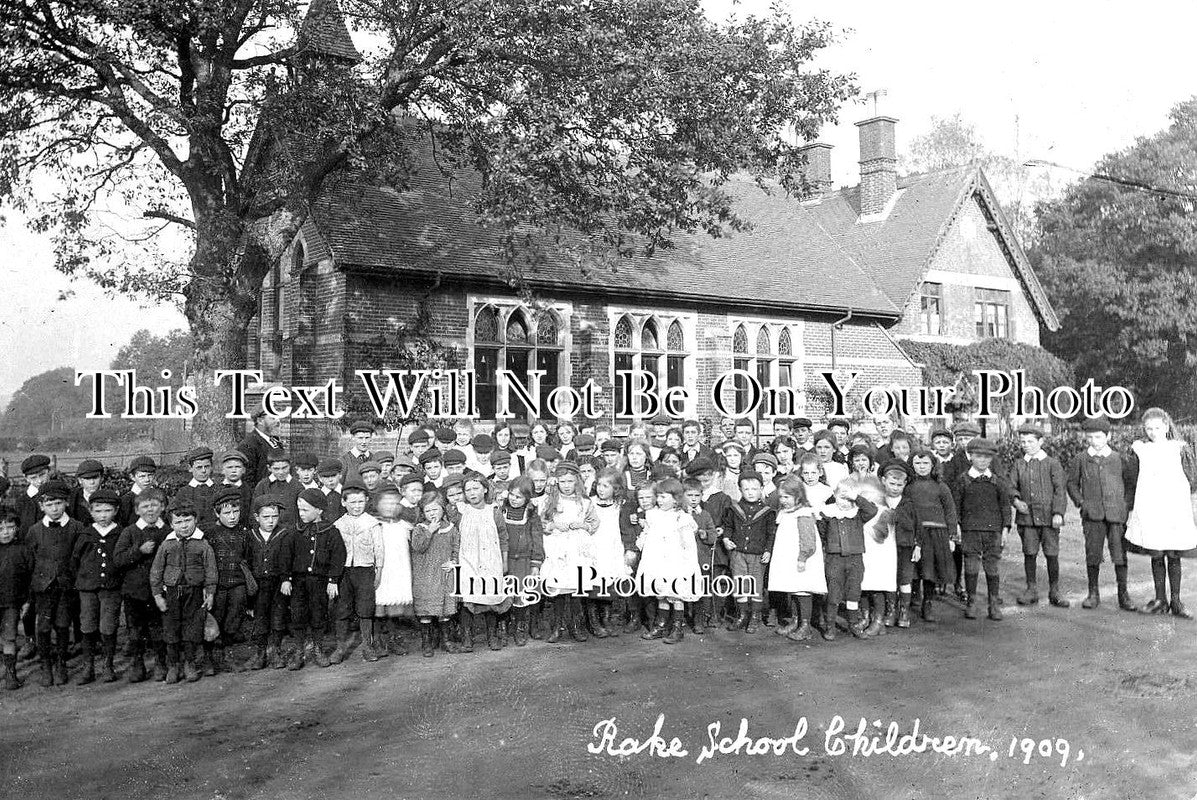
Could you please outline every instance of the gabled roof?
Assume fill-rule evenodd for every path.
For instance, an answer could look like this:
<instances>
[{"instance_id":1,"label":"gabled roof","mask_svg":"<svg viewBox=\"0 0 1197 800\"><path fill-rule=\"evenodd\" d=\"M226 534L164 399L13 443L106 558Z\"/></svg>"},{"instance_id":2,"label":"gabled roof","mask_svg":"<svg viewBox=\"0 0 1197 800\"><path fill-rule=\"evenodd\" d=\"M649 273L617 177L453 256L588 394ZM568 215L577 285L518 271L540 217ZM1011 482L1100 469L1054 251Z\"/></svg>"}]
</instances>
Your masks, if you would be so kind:
<instances>
[{"instance_id":1,"label":"gabled roof","mask_svg":"<svg viewBox=\"0 0 1197 800\"><path fill-rule=\"evenodd\" d=\"M800 202L777 187L767 193L747 179L735 179L726 187L737 199L737 212L754 226L751 231L714 238L704 233L675 235L675 248L624 260L616 272L595 269L586 272L564 259L527 269L523 277L532 289L615 294L628 297L743 305L747 307L855 314L897 320L966 199L977 194L996 220L1014 266L1043 322L1053 329L1059 324L1025 257L1009 230L978 167L968 166L900 179L898 193L884 220L860 222L858 188L830 192L818 201ZM343 268L445 276L484 282L499 280L499 235L478 225L473 212L478 176L459 172L450 180L430 159L418 160L416 168L403 192L340 179L313 208L313 220L337 264Z\"/></svg>"},{"instance_id":2,"label":"gabled roof","mask_svg":"<svg viewBox=\"0 0 1197 800\"><path fill-rule=\"evenodd\" d=\"M352 41L344 17L337 0L312 0L305 15L296 42L299 53L328 55L356 63L361 60L361 56Z\"/></svg>"}]
</instances>

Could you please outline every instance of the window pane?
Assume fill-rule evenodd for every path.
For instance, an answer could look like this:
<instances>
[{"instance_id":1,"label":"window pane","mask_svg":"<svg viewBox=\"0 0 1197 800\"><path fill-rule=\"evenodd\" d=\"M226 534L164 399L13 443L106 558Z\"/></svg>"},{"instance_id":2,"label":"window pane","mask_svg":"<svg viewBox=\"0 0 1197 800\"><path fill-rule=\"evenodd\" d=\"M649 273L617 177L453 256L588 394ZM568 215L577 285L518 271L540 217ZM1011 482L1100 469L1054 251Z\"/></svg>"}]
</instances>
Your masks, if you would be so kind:
<instances>
[{"instance_id":1,"label":"window pane","mask_svg":"<svg viewBox=\"0 0 1197 800\"><path fill-rule=\"evenodd\" d=\"M766 389L772 386L770 374L771 361L763 359L758 359L756 367L756 379L762 390ZM756 415L758 419L763 417L766 406L764 402L758 403Z\"/></svg>"},{"instance_id":2,"label":"window pane","mask_svg":"<svg viewBox=\"0 0 1197 800\"><path fill-rule=\"evenodd\" d=\"M498 340L498 319L496 310L492 307L488 306L478 312L475 322L475 341L480 341L493 342Z\"/></svg>"},{"instance_id":3,"label":"window pane","mask_svg":"<svg viewBox=\"0 0 1197 800\"><path fill-rule=\"evenodd\" d=\"M780 387L790 387L792 384L792 378L791 374L793 362L785 361L780 361L778 367L777 385Z\"/></svg>"},{"instance_id":4,"label":"window pane","mask_svg":"<svg viewBox=\"0 0 1197 800\"><path fill-rule=\"evenodd\" d=\"M656 390L660 391L660 356L652 355L643 355L641 358L641 368L645 371L652 374L658 378Z\"/></svg>"},{"instance_id":5,"label":"window pane","mask_svg":"<svg viewBox=\"0 0 1197 800\"><path fill-rule=\"evenodd\" d=\"M474 367L476 373L478 413L485 418L493 418L497 410L497 389L495 381L499 353L498 349L484 348L475 348Z\"/></svg>"},{"instance_id":6,"label":"window pane","mask_svg":"<svg viewBox=\"0 0 1197 800\"><path fill-rule=\"evenodd\" d=\"M793 355L792 348L792 342L790 333L788 328L783 328L779 336L778 353L783 356L788 356Z\"/></svg>"},{"instance_id":7,"label":"window pane","mask_svg":"<svg viewBox=\"0 0 1197 800\"><path fill-rule=\"evenodd\" d=\"M509 342L519 342L523 343L529 341L529 328L527 320L522 311L517 309L509 317L506 329L506 340Z\"/></svg>"},{"instance_id":8,"label":"window pane","mask_svg":"<svg viewBox=\"0 0 1197 800\"><path fill-rule=\"evenodd\" d=\"M536 368L546 373L541 379L540 400L541 414L547 413L547 402L548 394L559 385L559 369L560 355L559 351L549 350L537 350L536 355Z\"/></svg>"},{"instance_id":9,"label":"window pane","mask_svg":"<svg viewBox=\"0 0 1197 800\"><path fill-rule=\"evenodd\" d=\"M653 351L660 349L656 325L651 319L645 322L642 332L642 349Z\"/></svg>"},{"instance_id":10,"label":"window pane","mask_svg":"<svg viewBox=\"0 0 1197 800\"><path fill-rule=\"evenodd\" d=\"M553 314L546 312L539 317L537 327L537 343L543 345L559 345L559 334L557 320Z\"/></svg>"},{"instance_id":11,"label":"window pane","mask_svg":"<svg viewBox=\"0 0 1197 800\"><path fill-rule=\"evenodd\" d=\"M529 382L527 374L529 367L529 356L531 351L522 349L508 348L506 352L505 363L505 368L517 376L521 383L525 385ZM509 411L518 417L525 417L529 415L529 409L520 399L517 393L508 388Z\"/></svg>"},{"instance_id":12,"label":"window pane","mask_svg":"<svg viewBox=\"0 0 1197 800\"><path fill-rule=\"evenodd\" d=\"M615 329L614 338L614 346L618 349L628 349L632 348L633 329L630 319L624 315L618 322Z\"/></svg>"},{"instance_id":13,"label":"window pane","mask_svg":"<svg viewBox=\"0 0 1197 800\"><path fill-rule=\"evenodd\" d=\"M671 355L667 357L667 388L679 387L684 385L684 368L685 356Z\"/></svg>"},{"instance_id":14,"label":"window pane","mask_svg":"<svg viewBox=\"0 0 1197 800\"><path fill-rule=\"evenodd\" d=\"M767 328L763 325L759 330L756 343L756 352L759 354L771 354L771 349L770 336Z\"/></svg>"},{"instance_id":15,"label":"window pane","mask_svg":"<svg viewBox=\"0 0 1197 800\"><path fill-rule=\"evenodd\" d=\"M615 391L616 395L615 406L615 414L622 416L626 416L628 411L624 408L623 399L624 385L626 381L625 375L621 375L621 370L625 373L633 368L633 358L631 354L621 353L616 353L614 357L615 381Z\"/></svg>"},{"instance_id":16,"label":"window pane","mask_svg":"<svg viewBox=\"0 0 1197 800\"><path fill-rule=\"evenodd\" d=\"M740 353L748 353L748 341L746 329L743 325L739 325L734 333L733 340L733 352Z\"/></svg>"},{"instance_id":17,"label":"window pane","mask_svg":"<svg viewBox=\"0 0 1197 800\"><path fill-rule=\"evenodd\" d=\"M679 322L675 320L669 326L667 337L667 349L671 351L682 351L685 349L684 342L684 336L682 328Z\"/></svg>"},{"instance_id":18,"label":"window pane","mask_svg":"<svg viewBox=\"0 0 1197 800\"><path fill-rule=\"evenodd\" d=\"M739 375L734 376L735 400L735 408L738 414L744 411L748 408L749 390L749 385L747 380ZM733 359L733 366L736 370L749 371L749 361L746 359Z\"/></svg>"}]
</instances>

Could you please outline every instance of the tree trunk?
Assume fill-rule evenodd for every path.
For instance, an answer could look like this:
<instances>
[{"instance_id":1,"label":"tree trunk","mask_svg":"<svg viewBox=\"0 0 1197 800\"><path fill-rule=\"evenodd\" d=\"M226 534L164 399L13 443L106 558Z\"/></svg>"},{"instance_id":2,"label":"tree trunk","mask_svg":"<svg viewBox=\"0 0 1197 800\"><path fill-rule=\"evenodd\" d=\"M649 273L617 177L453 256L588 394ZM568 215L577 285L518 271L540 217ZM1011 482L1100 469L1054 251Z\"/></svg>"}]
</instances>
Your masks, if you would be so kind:
<instances>
[{"instance_id":1,"label":"tree trunk","mask_svg":"<svg viewBox=\"0 0 1197 800\"><path fill-rule=\"evenodd\" d=\"M192 370L198 408L194 418L191 433L192 443L208 445L217 453L231 449L244 437L247 421L227 418L233 407L231 378L216 384L215 373L222 370L244 369L247 361L246 341L248 326L257 309L263 280L271 264L278 260L297 233L302 217L288 210L279 210L269 217L244 226L197 225L196 250L191 263L194 277L185 291L186 299L184 310L190 326L195 347ZM257 408L245 407L245 413L252 414Z\"/></svg>"}]
</instances>

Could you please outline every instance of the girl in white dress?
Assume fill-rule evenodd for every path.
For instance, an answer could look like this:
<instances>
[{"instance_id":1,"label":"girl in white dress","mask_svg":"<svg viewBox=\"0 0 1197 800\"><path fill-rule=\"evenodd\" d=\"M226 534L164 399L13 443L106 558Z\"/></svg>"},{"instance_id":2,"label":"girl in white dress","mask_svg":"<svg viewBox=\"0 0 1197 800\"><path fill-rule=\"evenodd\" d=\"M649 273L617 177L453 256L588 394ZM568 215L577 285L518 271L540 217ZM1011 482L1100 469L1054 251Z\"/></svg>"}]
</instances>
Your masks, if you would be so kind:
<instances>
[{"instance_id":1,"label":"girl in white dress","mask_svg":"<svg viewBox=\"0 0 1197 800\"><path fill-rule=\"evenodd\" d=\"M625 499L625 491L619 472L615 470L605 470L595 479L593 504L598 521L598 528L593 537L595 568L601 581L612 583L619 578L630 577L631 571L627 564L620 529L621 507ZM611 624L610 618L612 601L608 591L594 598L589 612L591 628L597 639L619 634L619 624Z\"/></svg>"},{"instance_id":2,"label":"girl in white dress","mask_svg":"<svg viewBox=\"0 0 1197 800\"><path fill-rule=\"evenodd\" d=\"M644 639L663 639L669 645L684 639L685 603L698 601L702 577L698 556L696 537L698 526L694 519L685 509L683 484L675 478L667 478L654 485L657 507L646 512L644 524L637 543L641 553L636 580L638 586L651 587L654 581L667 593L658 595L657 621L652 630L642 635Z\"/></svg>"},{"instance_id":3,"label":"girl in white dress","mask_svg":"<svg viewBox=\"0 0 1197 800\"><path fill-rule=\"evenodd\" d=\"M401 641L397 627L390 620L410 616L413 612L413 599L410 542L413 525L408 521L399 517L400 501L400 489L388 483L381 491L377 500L378 517L381 527L385 558L378 586L375 593L375 614L380 640L391 654L400 655L406 654L407 650Z\"/></svg>"},{"instance_id":4,"label":"girl in white dress","mask_svg":"<svg viewBox=\"0 0 1197 800\"><path fill-rule=\"evenodd\" d=\"M852 447L849 456L853 470L848 480L856 485L858 492L876 505L881 512L865 523L864 574L861 585L862 593L868 592L870 606L869 623L866 629L868 636L883 633L888 613L896 607L897 575L897 555L896 538L892 529L892 511L901 499L901 493L892 498L886 496L882 489L882 483L873 472L874 466L871 448L865 444Z\"/></svg>"},{"instance_id":5,"label":"girl in white dress","mask_svg":"<svg viewBox=\"0 0 1197 800\"><path fill-rule=\"evenodd\" d=\"M777 531L770 561L768 591L790 594L791 622L774 632L796 641L802 641L812 638L813 632L811 625L812 595L825 595L827 590L822 546L814 520L817 510L809 505L802 481L795 476L785 479L779 488L779 509L777 517Z\"/></svg>"},{"instance_id":6,"label":"girl in white dress","mask_svg":"<svg viewBox=\"0 0 1197 800\"><path fill-rule=\"evenodd\" d=\"M1147 441L1137 440L1130 446L1139 461L1139 471L1125 539L1150 554L1156 597L1143 608L1148 613L1169 613L1188 620L1192 617L1180 600L1181 570L1181 554L1197 546L1197 528L1194 524L1191 504L1197 470L1192 451L1186 443L1175 438L1172 420L1165 410L1150 407L1143 415L1143 425Z\"/></svg>"},{"instance_id":7,"label":"girl in white dress","mask_svg":"<svg viewBox=\"0 0 1197 800\"><path fill-rule=\"evenodd\" d=\"M556 643L567 630L573 640L587 641L586 623L583 617L582 599L572 593L590 591L593 587L592 577L595 565L595 553L593 537L599 526L599 518L593 501L579 493L580 478L577 464L563 460L555 470L556 485L548 491L542 513L544 561L541 571L546 592L553 597L554 620L551 624L547 643Z\"/></svg>"},{"instance_id":8,"label":"girl in white dress","mask_svg":"<svg viewBox=\"0 0 1197 800\"><path fill-rule=\"evenodd\" d=\"M849 470L847 466L834 460L835 448L835 435L830 431L825 429L815 434L813 452L817 456L822 469L826 483L834 491L841 481L848 477Z\"/></svg>"},{"instance_id":9,"label":"girl in white dress","mask_svg":"<svg viewBox=\"0 0 1197 800\"><path fill-rule=\"evenodd\" d=\"M506 530L500 531L496 521L495 507L490 501L489 483L482 476L472 475L465 479L463 489L465 502L458 504L460 541L458 562L462 589L461 600L462 648L463 652L473 652L472 638L475 613L484 616L487 643L491 650L501 649L497 633L498 615L507 611L511 605L511 599L502 588L506 566Z\"/></svg>"}]
</instances>

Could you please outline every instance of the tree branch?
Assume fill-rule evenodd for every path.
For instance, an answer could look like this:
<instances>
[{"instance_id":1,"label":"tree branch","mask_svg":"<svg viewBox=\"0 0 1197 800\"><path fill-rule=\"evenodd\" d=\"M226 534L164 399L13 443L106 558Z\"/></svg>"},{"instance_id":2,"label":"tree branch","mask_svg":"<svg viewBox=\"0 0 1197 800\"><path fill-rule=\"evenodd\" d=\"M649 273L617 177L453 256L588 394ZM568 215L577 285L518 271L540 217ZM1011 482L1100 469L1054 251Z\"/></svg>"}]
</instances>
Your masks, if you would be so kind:
<instances>
[{"instance_id":1,"label":"tree branch","mask_svg":"<svg viewBox=\"0 0 1197 800\"><path fill-rule=\"evenodd\" d=\"M148 210L143 213L144 218L160 219L170 223L176 224L192 230L197 229L193 221L187 219L165 211L157 210Z\"/></svg>"}]
</instances>

